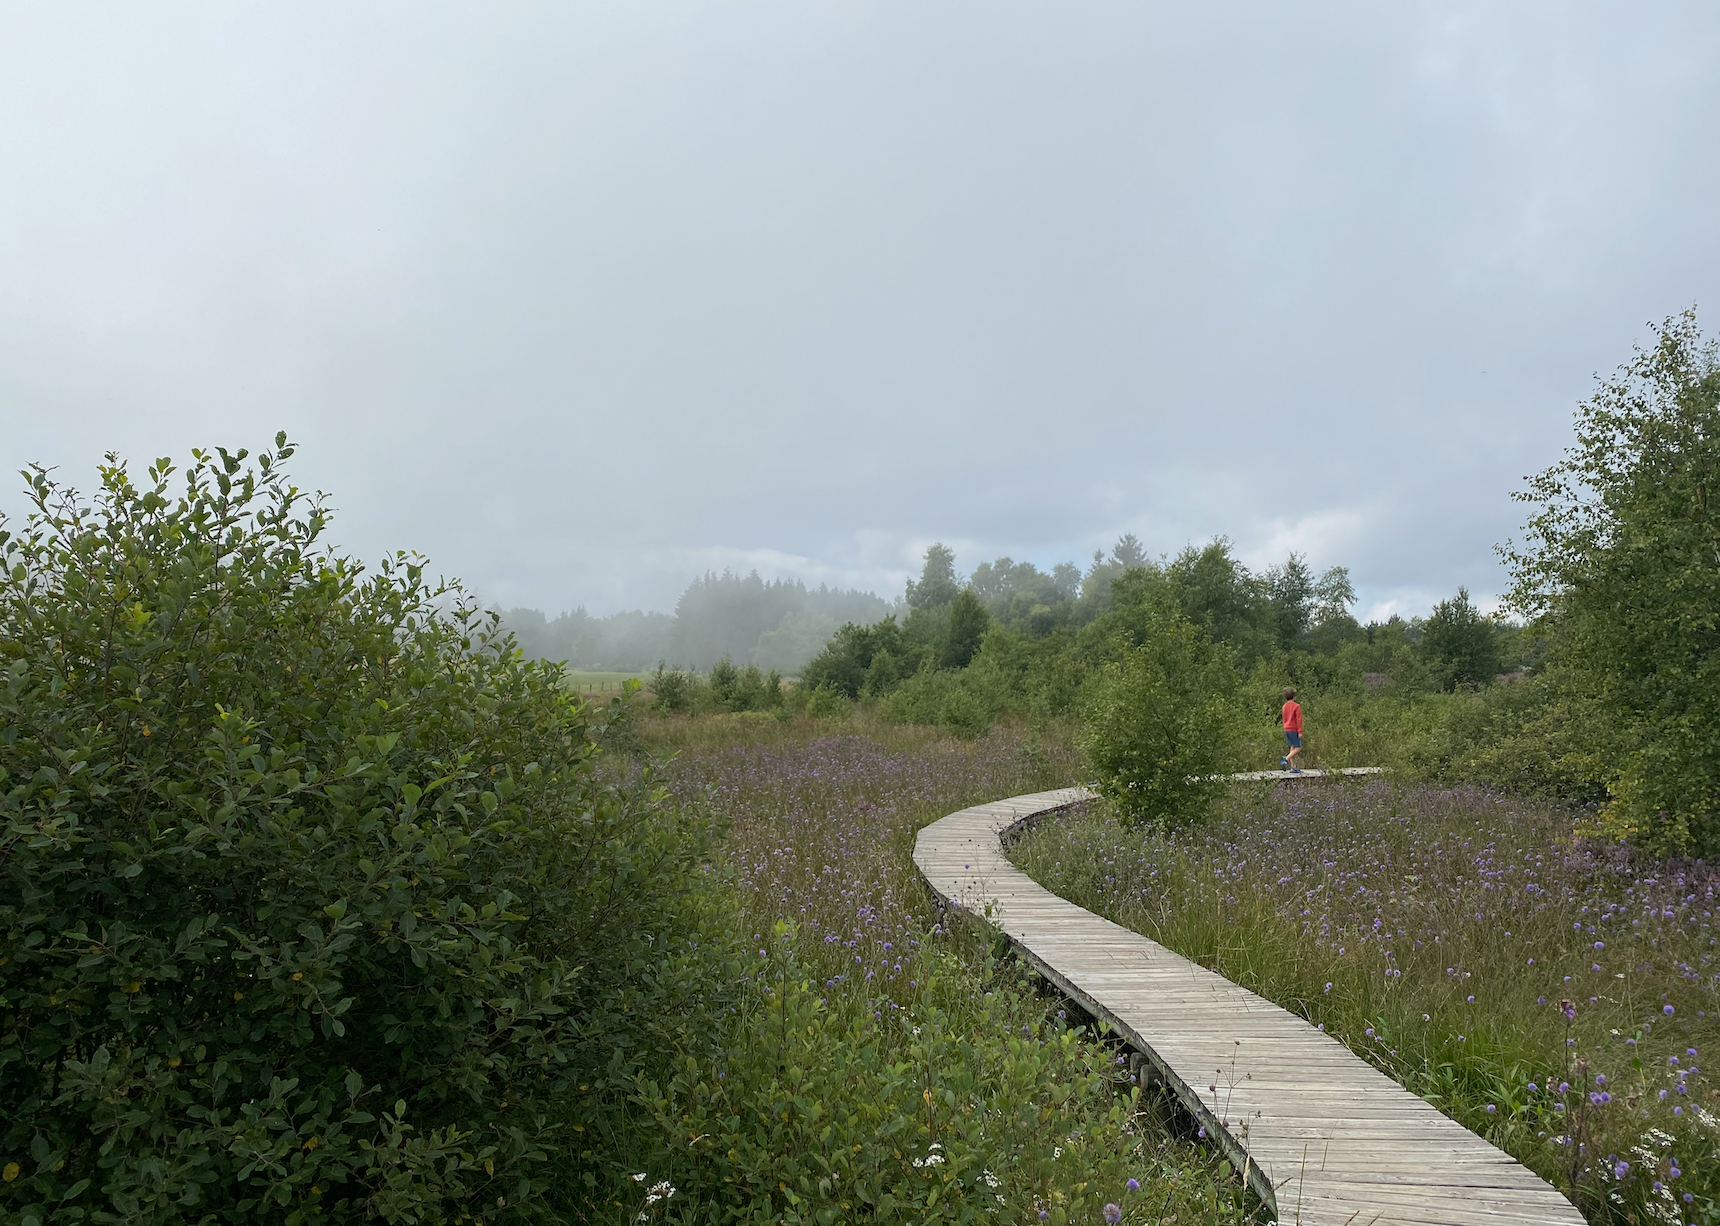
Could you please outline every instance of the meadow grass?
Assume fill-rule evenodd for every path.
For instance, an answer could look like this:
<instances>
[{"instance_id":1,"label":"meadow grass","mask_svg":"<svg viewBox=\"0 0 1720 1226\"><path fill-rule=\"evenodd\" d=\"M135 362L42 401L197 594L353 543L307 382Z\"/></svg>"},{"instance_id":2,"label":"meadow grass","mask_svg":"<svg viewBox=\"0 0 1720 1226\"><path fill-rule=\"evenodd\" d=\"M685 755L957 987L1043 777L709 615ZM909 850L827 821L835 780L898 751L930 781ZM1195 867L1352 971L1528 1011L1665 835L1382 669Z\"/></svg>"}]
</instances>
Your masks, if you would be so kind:
<instances>
[{"instance_id":1,"label":"meadow grass","mask_svg":"<svg viewBox=\"0 0 1720 1226\"><path fill-rule=\"evenodd\" d=\"M1039 827L1014 844L1014 861L1048 888L1157 940L1318 1024L1394 1078L1517 1157L1566 1192L1591 1220L1714 1224L1720 1188L1720 1093L1701 1070L1708 1045L1720 1041L1717 997L1715 868L1700 862L1642 861L1619 845L1585 840L1573 814L1472 789L1374 783L1237 786L1202 826L1179 830L1130 828L1104 803Z\"/></svg>"},{"instance_id":2,"label":"meadow grass","mask_svg":"<svg viewBox=\"0 0 1720 1226\"><path fill-rule=\"evenodd\" d=\"M745 989L709 1050L678 1053L673 1073L645 1088L660 1138L639 1190L667 1180L678 1196L625 1209L685 1220L1102 1222L1241 1221L1258 1208L1216 1153L1177 1136L1165 1107L1133 1086L1116 1047L1086 1027L970 920L948 916L920 881L910 856L918 828L966 805L1066 783L1079 773L1068 738L1006 729L973 741L920 727L732 717L646 721L642 733L654 750L674 749L660 776L675 793L710 806L728 822L724 862L711 868L733 900Z\"/></svg>"},{"instance_id":3,"label":"meadow grass","mask_svg":"<svg viewBox=\"0 0 1720 1226\"><path fill-rule=\"evenodd\" d=\"M613 696L621 692L626 681L631 679L644 680L650 676L648 670L621 671L599 671L564 668L562 672L564 683L568 688L582 694L598 697Z\"/></svg>"}]
</instances>

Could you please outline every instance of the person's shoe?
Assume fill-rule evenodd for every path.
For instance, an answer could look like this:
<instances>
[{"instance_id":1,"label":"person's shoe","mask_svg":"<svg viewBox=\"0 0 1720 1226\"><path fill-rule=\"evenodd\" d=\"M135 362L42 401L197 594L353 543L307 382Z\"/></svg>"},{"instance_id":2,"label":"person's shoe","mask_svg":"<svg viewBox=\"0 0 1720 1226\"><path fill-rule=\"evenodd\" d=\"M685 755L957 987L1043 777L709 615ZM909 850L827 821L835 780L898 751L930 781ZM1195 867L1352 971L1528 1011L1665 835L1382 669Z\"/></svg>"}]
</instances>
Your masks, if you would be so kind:
<instances>
[{"instance_id":1,"label":"person's shoe","mask_svg":"<svg viewBox=\"0 0 1720 1226\"><path fill-rule=\"evenodd\" d=\"M1281 769L1289 770L1288 758L1281 758Z\"/></svg>"},{"instance_id":2,"label":"person's shoe","mask_svg":"<svg viewBox=\"0 0 1720 1226\"><path fill-rule=\"evenodd\" d=\"M1290 773L1300 775L1305 773L1302 768L1291 768Z\"/></svg>"}]
</instances>

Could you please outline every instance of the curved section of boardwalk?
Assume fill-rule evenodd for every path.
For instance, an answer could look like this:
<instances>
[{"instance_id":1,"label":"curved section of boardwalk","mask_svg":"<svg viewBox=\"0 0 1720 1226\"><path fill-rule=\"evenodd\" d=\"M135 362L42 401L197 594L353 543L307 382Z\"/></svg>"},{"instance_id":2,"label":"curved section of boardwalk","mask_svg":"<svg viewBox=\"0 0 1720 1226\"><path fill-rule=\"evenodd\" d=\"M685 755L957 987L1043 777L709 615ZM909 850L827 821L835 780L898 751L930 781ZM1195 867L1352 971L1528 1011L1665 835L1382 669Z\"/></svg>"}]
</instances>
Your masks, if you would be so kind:
<instances>
[{"instance_id":1,"label":"curved section of boardwalk","mask_svg":"<svg viewBox=\"0 0 1720 1226\"><path fill-rule=\"evenodd\" d=\"M1093 797L1088 790L1073 788L1011 798L948 815L919 832L914 861L937 895L983 917L1008 937L1020 955L1096 1017L1108 1023L1151 1063L1143 1072L1163 1080L1196 1115L1282 1222L1326 1226L1498 1224L1580 1226L1584 1219L1556 1190L1497 1148L1448 1118L1306 1021L1148 939L1068 902L1032 881L1005 858L1000 840L1033 819Z\"/></svg>"}]
</instances>

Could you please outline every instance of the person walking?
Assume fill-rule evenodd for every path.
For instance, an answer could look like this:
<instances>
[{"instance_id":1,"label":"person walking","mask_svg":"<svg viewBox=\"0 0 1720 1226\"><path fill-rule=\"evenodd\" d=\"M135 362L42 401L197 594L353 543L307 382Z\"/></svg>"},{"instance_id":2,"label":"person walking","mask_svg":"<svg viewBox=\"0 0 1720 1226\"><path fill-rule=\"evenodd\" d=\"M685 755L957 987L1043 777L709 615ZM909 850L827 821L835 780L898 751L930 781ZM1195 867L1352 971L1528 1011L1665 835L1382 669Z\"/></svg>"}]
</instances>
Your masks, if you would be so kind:
<instances>
[{"instance_id":1,"label":"person walking","mask_svg":"<svg viewBox=\"0 0 1720 1226\"><path fill-rule=\"evenodd\" d=\"M1287 753L1281 760L1281 767L1293 773L1303 773L1296 760L1302 749L1303 714L1302 709L1296 701L1296 689L1287 687L1283 692L1284 702L1281 712L1281 721L1287 745Z\"/></svg>"}]
</instances>

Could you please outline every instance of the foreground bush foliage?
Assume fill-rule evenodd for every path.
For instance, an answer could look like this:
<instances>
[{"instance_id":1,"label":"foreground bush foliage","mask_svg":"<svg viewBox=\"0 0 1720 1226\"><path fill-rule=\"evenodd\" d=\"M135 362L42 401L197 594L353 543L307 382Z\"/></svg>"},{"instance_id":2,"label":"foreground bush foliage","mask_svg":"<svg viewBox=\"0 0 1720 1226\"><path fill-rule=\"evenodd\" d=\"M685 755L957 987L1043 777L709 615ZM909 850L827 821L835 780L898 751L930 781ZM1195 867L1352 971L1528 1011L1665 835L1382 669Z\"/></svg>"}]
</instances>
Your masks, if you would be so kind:
<instances>
[{"instance_id":1,"label":"foreground bush foliage","mask_svg":"<svg viewBox=\"0 0 1720 1226\"><path fill-rule=\"evenodd\" d=\"M6 571L0 596L0 1213L5 1222L255 1222L511 1220L539 1209L552 1172L565 1179L569 1094L614 1080L625 1020L616 993L654 963L649 941L673 925L678 888L701 845L663 809L649 782L621 791L597 783L586 710L559 685L559 671L528 664L458 590L428 584L417 561L398 555L372 573L317 548L324 512L287 482L280 465L293 451L281 435L272 454L201 454L181 478L162 460L139 486L111 456L88 503L35 470L29 524L0 533Z\"/></svg>"},{"instance_id":2,"label":"foreground bush foliage","mask_svg":"<svg viewBox=\"0 0 1720 1226\"><path fill-rule=\"evenodd\" d=\"M1576 445L1518 496L1537 507L1523 551L1506 553L1515 570L1514 605L1543 620L1562 679L1561 697L1605 712L1592 731L1607 759L1608 826L1655 853L1711 855L1720 849L1720 631L1715 614L1720 598L1716 543L1720 538L1720 500L1714 497L1714 472L1720 461L1720 352L1698 332L1693 312L1660 325L1653 347L1639 353L1577 411Z\"/></svg>"}]
</instances>

